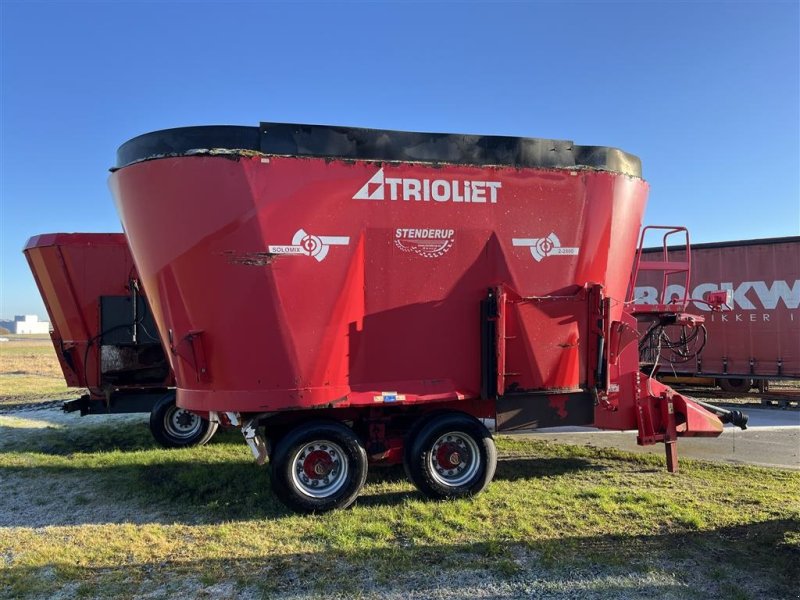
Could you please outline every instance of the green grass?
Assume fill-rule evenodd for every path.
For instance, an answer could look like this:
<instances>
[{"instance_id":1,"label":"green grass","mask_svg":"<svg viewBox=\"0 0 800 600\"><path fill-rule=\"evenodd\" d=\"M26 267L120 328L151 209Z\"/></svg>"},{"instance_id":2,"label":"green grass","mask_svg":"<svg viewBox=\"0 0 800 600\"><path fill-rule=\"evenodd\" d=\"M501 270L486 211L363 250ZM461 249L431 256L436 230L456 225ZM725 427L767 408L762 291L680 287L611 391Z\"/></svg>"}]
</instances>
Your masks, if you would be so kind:
<instances>
[{"instance_id":1,"label":"green grass","mask_svg":"<svg viewBox=\"0 0 800 600\"><path fill-rule=\"evenodd\" d=\"M196 581L203 586L226 580L235 590L250 589L265 595L305 581L312 592L356 594L366 577L377 586L467 569L514 581L535 565L558 581L562 574L594 564L622 572L669 574L672 569L688 569L709 582L714 592L731 598L796 593L800 560L800 474L790 471L683 461L680 474L666 474L661 457L500 438L501 462L489 491L473 499L437 503L423 498L403 478L402 469L375 470L354 508L320 516L300 516L289 513L271 495L266 468L256 466L237 433L222 433L207 448L168 451L155 448L143 422L123 426L99 420L88 426L49 428L7 417L0 425L0 481L13 482L12 493L43 502L38 522L26 521L24 510L14 527L0 527L0 593L16 597L46 596L71 584L75 596L134 596L160 586L165 595L182 594L175 581ZM4 445L2 432L17 427L16 442ZM20 438L20 428L32 433Z\"/></svg>"},{"instance_id":2,"label":"green grass","mask_svg":"<svg viewBox=\"0 0 800 600\"><path fill-rule=\"evenodd\" d=\"M67 387L52 344L48 336L23 336L5 335L12 341L0 343L0 407L40 402L46 400L75 398L84 391Z\"/></svg>"},{"instance_id":3,"label":"green grass","mask_svg":"<svg viewBox=\"0 0 800 600\"><path fill-rule=\"evenodd\" d=\"M47 377L39 375L19 374L1 374L0 379L0 405L18 404L75 397L79 395L76 390L68 388L64 382L63 378L57 377Z\"/></svg>"}]
</instances>

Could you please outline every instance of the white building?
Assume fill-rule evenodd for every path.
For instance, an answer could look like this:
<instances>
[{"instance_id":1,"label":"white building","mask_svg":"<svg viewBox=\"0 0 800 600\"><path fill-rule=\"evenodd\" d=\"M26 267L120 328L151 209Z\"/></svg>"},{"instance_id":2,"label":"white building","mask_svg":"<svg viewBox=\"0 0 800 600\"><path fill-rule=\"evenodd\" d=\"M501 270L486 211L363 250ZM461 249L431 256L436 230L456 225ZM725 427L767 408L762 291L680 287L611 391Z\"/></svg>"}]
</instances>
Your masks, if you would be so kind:
<instances>
[{"instance_id":1,"label":"white building","mask_svg":"<svg viewBox=\"0 0 800 600\"><path fill-rule=\"evenodd\" d=\"M38 315L15 315L13 324L14 326L12 333L19 334L48 334L50 330L50 323L47 321L39 321Z\"/></svg>"}]
</instances>

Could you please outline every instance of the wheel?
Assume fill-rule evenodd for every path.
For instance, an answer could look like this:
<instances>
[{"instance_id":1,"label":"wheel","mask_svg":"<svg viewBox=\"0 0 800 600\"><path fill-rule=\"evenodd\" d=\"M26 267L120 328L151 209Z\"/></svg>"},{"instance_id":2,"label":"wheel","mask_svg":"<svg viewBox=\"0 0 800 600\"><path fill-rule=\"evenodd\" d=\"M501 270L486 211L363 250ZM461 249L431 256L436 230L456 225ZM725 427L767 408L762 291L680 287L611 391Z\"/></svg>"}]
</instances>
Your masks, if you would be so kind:
<instances>
[{"instance_id":1,"label":"wheel","mask_svg":"<svg viewBox=\"0 0 800 600\"><path fill-rule=\"evenodd\" d=\"M150 429L153 436L159 444L167 448L173 448L205 445L213 436L217 429L219 423L212 423L191 412L176 405L175 394L168 394L158 401L151 411L150 416Z\"/></svg>"},{"instance_id":2,"label":"wheel","mask_svg":"<svg viewBox=\"0 0 800 600\"><path fill-rule=\"evenodd\" d=\"M472 416L463 413L451 412L433 417L424 424L410 441L410 450L406 455L406 468L411 480L422 493L434 499L446 499L474 495L485 489L494 476L497 462L497 452L493 438L484 425Z\"/></svg>"},{"instance_id":3,"label":"wheel","mask_svg":"<svg viewBox=\"0 0 800 600\"><path fill-rule=\"evenodd\" d=\"M314 421L299 426L278 441L270 459L272 487L278 498L292 510L305 513L320 513L348 506L354 502L364 485L367 474L367 456L363 444L351 429L335 421Z\"/></svg>"},{"instance_id":4,"label":"wheel","mask_svg":"<svg viewBox=\"0 0 800 600\"><path fill-rule=\"evenodd\" d=\"M410 465L412 461L412 450L413 442L417 437L421 429L429 422L433 419L441 415L449 414L447 411L437 410L425 414L417 419L405 436L404 440L403 455L403 465L406 476L408 480L413 482L414 479L410 470Z\"/></svg>"},{"instance_id":5,"label":"wheel","mask_svg":"<svg viewBox=\"0 0 800 600\"><path fill-rule=\"evenodd\" d=\"M719 379L718 382L719 387L724 391L732 393L748 393L752 387L753 383L751 379L744 379L738 378L736 379Z\"/></svg>"}]
</instances>

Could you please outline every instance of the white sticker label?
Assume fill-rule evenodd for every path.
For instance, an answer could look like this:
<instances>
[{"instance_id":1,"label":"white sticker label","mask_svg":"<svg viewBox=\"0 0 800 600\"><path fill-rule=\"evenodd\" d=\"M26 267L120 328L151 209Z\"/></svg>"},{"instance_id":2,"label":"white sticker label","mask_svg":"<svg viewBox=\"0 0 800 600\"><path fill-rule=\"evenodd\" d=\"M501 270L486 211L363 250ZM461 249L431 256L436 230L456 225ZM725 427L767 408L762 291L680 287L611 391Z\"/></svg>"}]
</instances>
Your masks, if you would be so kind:
<instances>
[{"instance_id":1,"label":"white sticker label","mask_svg":"<svg viewBox=\"0 0 800 600\"><path fill-rule=\"evenodd\" d=\"M549 256L571 256L578 255L579 251L579 247L563 247L555 233L551 233L546 238L512 238L512 245L516 247L529 247L532 257L538 262Z\"/></svg>"},{"instance_id":2,"label":"white sticker label","mask_svg":"<svg viewBox=\"0 0 800 600\"><path fill-rule=\"evenodd\" d=\"M426 258L437 258L448 252L455 242L455 233L454 229L414 228L397 228L395 232L394 240L395 246L404 252L413 253Z\"/></svg>"},{"instance_id":3,"label":"white sticker label","mask_svg":"<svg viewBox=\"0 0 800 600\"><path fill-rule=\"evenodd\" d=\"M268 252L272 254L291 255L301 255L314 257L317 261L321 262L327 255L331 246L344 245L349 245L350 238L346 236L319 236L308 234L302 228L294 234L291 245L268 245Z\"/></svg>"},{"instance_id":4,"label":"white sticker label","mask_svg":"<svg viewBox=\"0 0 800 600\"><path fill-rule=\"evenodd\" d=\"M373 398L374 402L390 403L395 402L402 402L406 400L406 396L403 394L398 394L395 390L390 392L383 392L379 395L375 395Z\"/></svg>"}]
</instances>

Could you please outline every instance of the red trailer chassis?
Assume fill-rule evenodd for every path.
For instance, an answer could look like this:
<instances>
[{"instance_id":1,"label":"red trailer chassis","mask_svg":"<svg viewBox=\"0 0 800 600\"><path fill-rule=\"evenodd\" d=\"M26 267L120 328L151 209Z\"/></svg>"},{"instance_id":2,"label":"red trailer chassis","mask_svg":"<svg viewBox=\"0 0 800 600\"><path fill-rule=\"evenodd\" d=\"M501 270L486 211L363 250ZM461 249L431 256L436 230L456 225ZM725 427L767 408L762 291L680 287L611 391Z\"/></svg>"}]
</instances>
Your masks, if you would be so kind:
<instances>
[{"instance_id":1,"label":"red trailer chassis","mask_svg":"<svg viewBox=\"0 0 800 600\"><path fill-rule=\"evenodd\" d=\"M212 436L217 426L199 415L176 406L173 375L159 338L124 235L100 233L58 233L34 236L27 243L24 252L44 302L53 327L51 336L66 383L69 387L88 388L89 393L76 400L64 402L64 411L91 414L150 412L150 429L158 442L167 447L203 444Z\"/></svg>"},{"instance_id":2,"label":"red trailer chassis","mask_svg":"<svg viewBox=\"0 0 800 600\"><path fill-rule=\"evenodd\" d=\"M178 384L178 404L240 427L259 463L271 458L273 489L294 509L317 511L348 505L358 495L368 464L404 462L412 481L430 497L450 497L479 492L492 478L496 456L490 434L478 419L495 418L498 430L571 424L637 430L639 444L666 443L669 470L677 469L675 442L678 436L718 436L724 425L718 416L639 371L636 318L625 303L647 192L638 158L612 148L579 146L563 141L381 131L348 128L264 123L259 127L198 127L161 131L134 138L121 147L110 184ZM676 305L663 308L664 318L675 317Z\"/></svg>"}]
</instances>

